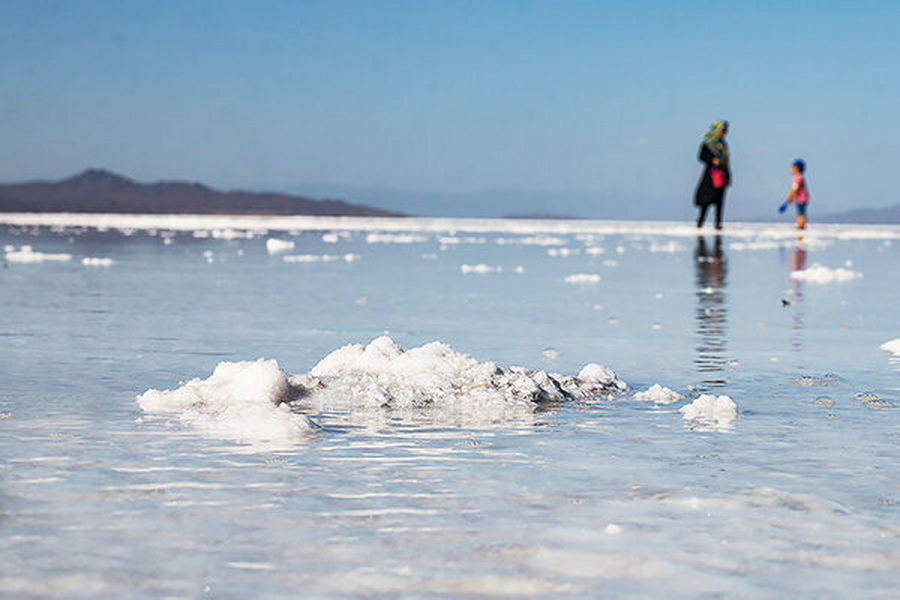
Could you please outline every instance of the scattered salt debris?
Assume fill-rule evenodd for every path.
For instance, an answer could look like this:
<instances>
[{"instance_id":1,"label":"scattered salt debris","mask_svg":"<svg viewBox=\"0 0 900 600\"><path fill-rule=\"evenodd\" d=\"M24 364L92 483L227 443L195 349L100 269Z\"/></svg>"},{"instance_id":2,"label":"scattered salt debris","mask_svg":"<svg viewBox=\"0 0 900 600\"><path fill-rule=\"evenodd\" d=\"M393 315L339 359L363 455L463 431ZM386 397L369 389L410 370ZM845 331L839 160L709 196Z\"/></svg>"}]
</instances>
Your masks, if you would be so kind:
<instances>
[{"instance_id":1,"label":"scattered salt debris","mask_svg":"<svg viewBox=\"0 0 900 600\"><path fill-rule=\"evenodd\" d=\"M18 250L11 246L5 247L5 257L7 261L19 263L30 263L53 262L51 261L61 262L70 261L73 255L66 253L45 253L36 251L29 245L23 245Z\"/></svg>"},{"instance_id":2,"label":"scattered salt debris","mask_svg":"<svg viewBox=\"0 0 900 600\"><path fill-rule=\"evenodd\" d=\"M105 257L84 257L81 261L83 265L88 266L109 267L113 265L115 261L111 258Z\"/></svg>"},{"instance_id":3,"label":"scattered salt debris","mask_svg":"<svg viewBox=\"0 0 900 600\"><path fill-rule=\"evenodd\" d=\"M891 340L882 344L880 347L881 350L897 355L900 355L900 338L896 338L898 339Z\"/></svg>"},{"instance_id":4,"label":"scattered salt debris","mask_svg":"<svg viewBox=\"0 0 900 600\"><path fill-rule=\"evenodd\" d=\"M598 284L601 280L601 276L598 274L590 274L583 273L579 274L575 274L567 276L564 281L568 284Z\"/></svg>"},{"instance_id":5,"label":"scattered salt debris","mask_svg":"<svg viewBox=\"0 0 900 600\"><path fill-rule=\"evenodd\" d=\"M563 247L561 248L551 248L547 251L549 256L554 257L567 257L575 255L580 254L580 250Z\"/></svg>"},{"instance_id":6,"label":"scattered salt debris","mask_svg":"<svg viewBox=\"0 0 900 600\"><path fill-rule=\"evenodd\" d=\"M832 269L817 263L806 269L792 271L790 277L794 279L810 283L819 284L848 281L854 279L861 278L862 274L843 268Z\"/></svg>"},{"instance_id":7,"label":"scattered salt debris","mask_svg":"<svg viewBox=\"0 0 900 600\"><path fill-rule=\"evenodd\" d=\"M873 392L863 392L855 395L855 400L859 402L869 409L882 410L896 407L894 403L881 397L877 394Z\"/></svg>"},{"instance_id":8,"label":"scattered salt debris","mask_svg":"<svg viewBox=\"0 0 900 600\"><path fill-rule=\"evenodd\" d=\"M804 387L808 387L825 386L825 387L838 385L842 381L841 377L833 373L826 373L825 375L817 376L806 375L794 378L790 381L796 385Z\"/></svg>"},{"instance_id":9,"label":"scattered salt debris","mask_svg":"<svg viewBox=\"0 0 900 600\"><path fill-rule=\"evenodd\" d=\"M464 244L482 245L487 243L487 239L483 237L473 236L438 236L437 241L443 246L448 246Z\"/></svg>"},{"instance_id":10,"label":"scattered salt debris","mask_svg":"<svg viewBox=\"0 0 900 600\"><path fill-rule=\"evenodd\" d=\"M352 239L352 233L348 231L341 231L337 232L328 232L321 235L322 242L328 243L335 244L341 241L346 241Z\"/></svg>"},{"instance_id":11,"label":"scattered salt debris","mask_svg":"<svg viewBox=\"0 0 900 600\"><path fill-rule=\"evenodd\" d=\"M274 238L271 238L266 241L266 248L269 255L277 254L293 250L296 242L288 240L282 240Z\"/></svg>"},{"instance_id":12,"label":"scattered salt debris","mask_svg":"<svg viewBox=\"0 0 900 600\"><path fill-rule=\"evenodd\" d=\"M877 394L872 392L863 392L856 395L855 400L861 403L868 408L878 410L893 408L895 405L894 403L881 397Z\"/></svg>"},{"instance_id":13,"label":"scattered salt debris","mask_svg":"<svg viewBox=\"0 0 900 600\"><path fill-rule=\"evenodd\" d=\"M865 402L863 403L867 408L875 410L883 410L892 408L896 407L894 403L890 401L882 399L878 399Z\"/></svg>"},{"instance_id":14,"label":"scattered salt debris","mask_svg":"<svg viewBox=\"0 0 900 600\"><path fill-rule=\"evenodd\" d=\"M690 404L683 407L679 410L685 420L694 420L706 424L721 426L726 426L737 417L737 407L730 397L725 395L719 396L704 393Z\"/></svg>"},{"instance_id":15,"label":"scattered salt debris","mask_svg":"<svg viewBox=\"0 0 900 600\"><path fill-rule=\"evenodd\" d=\"M670 404L684 400L682 395L670 389L654 383L650 388L643 392L634 393L634 400L643 401L653 402L657 404Z\"/></svg>"}]
</instances>

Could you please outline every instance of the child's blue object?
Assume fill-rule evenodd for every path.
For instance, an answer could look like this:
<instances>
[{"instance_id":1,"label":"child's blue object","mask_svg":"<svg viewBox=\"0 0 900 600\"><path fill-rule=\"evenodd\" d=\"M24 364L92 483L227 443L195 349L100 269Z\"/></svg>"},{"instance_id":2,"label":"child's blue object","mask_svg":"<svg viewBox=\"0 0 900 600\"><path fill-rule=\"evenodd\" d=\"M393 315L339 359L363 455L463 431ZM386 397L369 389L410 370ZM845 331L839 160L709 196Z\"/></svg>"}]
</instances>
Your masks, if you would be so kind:
<instances>
[{"instance_id":1,"label":"child's blue object","mask_svg":"<svg viewBox=\"0 0 900 600\"><path fill-rule=\"evenodd\" d=\"M786 201L779 206L778 211L779 213L783 213L787 210L789 203Z\"/></svg>"}]
</instances>

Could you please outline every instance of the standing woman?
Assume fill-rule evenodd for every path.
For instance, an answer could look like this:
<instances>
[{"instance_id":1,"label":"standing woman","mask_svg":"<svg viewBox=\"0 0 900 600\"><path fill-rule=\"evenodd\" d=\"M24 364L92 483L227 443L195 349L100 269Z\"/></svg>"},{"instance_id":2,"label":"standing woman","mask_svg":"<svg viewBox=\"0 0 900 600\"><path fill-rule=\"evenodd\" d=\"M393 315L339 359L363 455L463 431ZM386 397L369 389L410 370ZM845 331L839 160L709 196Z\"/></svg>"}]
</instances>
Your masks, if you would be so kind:
<instances>
[{"instance_id":1,"label":"standing woman","mask_svg":"<svg viewBox=\"0 0 900 600\"><path fill-rule=\"evenodd\" d=\"M728 121L717 121L711 125L700 147L698 159L706 165L696 190L694 203L699 209L697 228L702 227L707 211L711 205L715 205L715 227L720 230L722 226L722 212L726 188L731 184L731 177L728 146L724 139L728 130Z\"/></svg>"}]
</instances>

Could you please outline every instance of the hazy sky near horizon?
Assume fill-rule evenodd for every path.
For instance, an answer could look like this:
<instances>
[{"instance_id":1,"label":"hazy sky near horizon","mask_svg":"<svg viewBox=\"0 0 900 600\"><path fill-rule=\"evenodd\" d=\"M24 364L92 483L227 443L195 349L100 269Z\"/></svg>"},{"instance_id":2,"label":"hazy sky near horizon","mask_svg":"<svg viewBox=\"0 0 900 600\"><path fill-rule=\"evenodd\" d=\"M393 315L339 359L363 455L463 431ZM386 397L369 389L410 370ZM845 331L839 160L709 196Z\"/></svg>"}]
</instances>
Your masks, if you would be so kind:
<instances>
[{"instance_id":1,"label":"hazy sky near horizon","mask_svg":"<svg viewBox=\"0 0 900 600\"><path fill-rule=\"evenodd\" d=\"M690 198L700 170L695 153L711 121L729 119L735 182L728 199L731 214L751 216L772 212L787 191L791 159L806 158L814 212L900 204L893 180L900 153L896 135L900 84L900 3L891 1L702 2L698 1L517 1L337 0L315 1L5 0L0 40L3 81L0 103L4 142L0 151L0 182L63 178L89 167L104 167L140 181L191 179L219 188L303 190L304 184L345 189L381 188L450 194L496 190L635 198L658 204L661 216L682 209L691 216Z\"/></svg>"}]
</instances>

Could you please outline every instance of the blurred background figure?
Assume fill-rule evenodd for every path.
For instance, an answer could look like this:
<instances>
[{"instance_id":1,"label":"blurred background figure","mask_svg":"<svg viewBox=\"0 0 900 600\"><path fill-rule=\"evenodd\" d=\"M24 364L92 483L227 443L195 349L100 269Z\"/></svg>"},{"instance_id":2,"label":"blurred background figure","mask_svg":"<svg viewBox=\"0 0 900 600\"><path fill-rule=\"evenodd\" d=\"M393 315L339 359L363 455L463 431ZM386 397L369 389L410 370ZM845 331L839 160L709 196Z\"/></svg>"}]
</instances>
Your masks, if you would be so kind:
<instances>
[{"instance_id":1,"label":"blurred background figure","mask_svg":"<svg viewBox=\"0 0 900 600\"><path fill-rule=\"evenodd\" d=\"M699 210L697 222L697 228L702 227L708 210L710 206L715 206L715 227L721 230L723 206L726 188L731 185L731 177L728 145L725 140L729 127L727 121L716 121L710 127L700 147L698 158L705 166L696 190L694 201Z\"/></svg>"}]
</instances>

